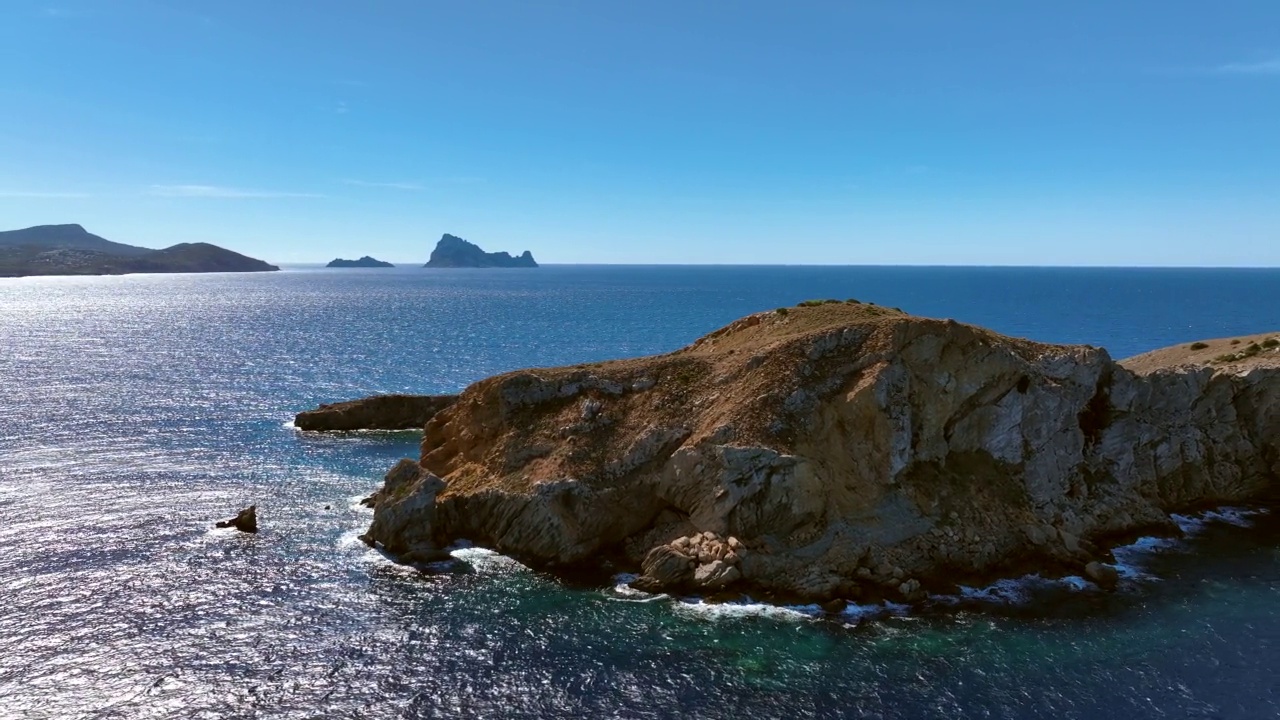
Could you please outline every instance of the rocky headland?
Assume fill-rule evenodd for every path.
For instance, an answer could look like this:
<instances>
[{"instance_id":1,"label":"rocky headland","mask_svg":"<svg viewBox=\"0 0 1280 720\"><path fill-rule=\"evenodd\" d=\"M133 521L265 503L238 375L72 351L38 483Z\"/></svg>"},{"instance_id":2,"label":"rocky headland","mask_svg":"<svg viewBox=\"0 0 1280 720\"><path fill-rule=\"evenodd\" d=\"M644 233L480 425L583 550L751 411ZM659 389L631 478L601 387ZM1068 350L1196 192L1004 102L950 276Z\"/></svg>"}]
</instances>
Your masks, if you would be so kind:
<instances>
[{"instance_id":1,"label":"rocky headland","mask_svg":"<svg viewBox=\"0 0 1280 720\"><path fill-rule=\"evenodd\" d=\"M372 500L376 512L364 540L407 563L442 559L447 545L463 538L557 573L605 567L639 573L634 585L644 590L707 593L746 591L775 599L918 600L930 592L1021 573L1085 574L1104 586L1115 584L1109 548L1141 534L1177 534L1169 513L1269 495L1280 468L1280 342L1219 340L1187 345L1116 362L1101 348L1033 343L949 320L923 318L868 304L831 301L749 315L670 354L624 361L507 373L475 383L427 421L420 457L397 464Z\"/></svg>"},{"instance_id":2,"label":"rocky headland","mask_svg":"<svg viewBox=\"0 0 1280 720\"><path fill-rule=\"evenodd\" d=\"M20 230L0 232L0 277L43 275L108 275L132 273L185 273L278 271L278 267L208 243L182 243L158 250L113 242L88 232L79 224L37 226Z\"/></svg>"},{"instance_id":3,"label":"rocky headland","mask_svg":"<svg viewBox=\"0 0 1280 720\"><path fill-rule=\"evenodd\" d=\"M351 260L338 258L331 261L325 266L328 268L394 268L394 264L384 261L378 260L370 256L363 256L356 260Z\"/></svg>"},{"instance_id":4,"label":"rocky headland","mask_svg":"<svg viewBox=\"0 0 1280 720\"><path fill-rule=\"evenodd\" d=\"M461 238L445 233L438 242L425 266L429 268L534 268L539 267L530 251L526 250L521 255L513 257L508 252L486 252L476 245Z\"/></svg>"},{"instance_id":5,"label":"rocky headland","mask_svg":"<svg viewBox=\"0 0 1280 720\"><path fill-rule=\"evenodd\" d=\"M456 399L457 395L418 395L390 394L373 396L349 401L320 405L317 409L301 412L295 416L294 425L299 429L309 431L335 431L423 429L428 421L438 412L451 405Z\"/></svg>"}]
</instances>

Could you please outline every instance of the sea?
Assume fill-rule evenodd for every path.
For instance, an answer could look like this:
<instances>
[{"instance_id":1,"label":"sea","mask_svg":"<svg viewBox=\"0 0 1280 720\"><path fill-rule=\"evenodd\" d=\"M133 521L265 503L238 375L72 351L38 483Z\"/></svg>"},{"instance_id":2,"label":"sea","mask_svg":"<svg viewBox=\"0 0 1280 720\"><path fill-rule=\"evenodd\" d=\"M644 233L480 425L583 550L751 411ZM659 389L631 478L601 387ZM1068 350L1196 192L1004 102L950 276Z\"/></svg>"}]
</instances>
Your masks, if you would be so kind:
<instances>
[{"instance_id":1,"label":"sea","mask_svg":"<svg viewBox=\"0 0 1280 720\"><path fill-rule=\"evenodd\" d=\"M359 502L398 458L416 456L419 433L309 434L292 428L292 415L317 404L379 393L451 393L495 372L669 352L741 316L816 298L853 298L1040 340L1103 346L1117 359L1175 343L1280 329L1280 269L1064 269L1060 268L548 266L535 270L333 270L293 266L280 273L0 279L0 718L1272 718L1280 716L1280 509L1259 505L1180 516L1185 539L1142 539L1118 553L1125 573L1118 593L1103 593L1080 579L1016 578L912 607L855 605L836 615L811 606L772 606L749 599L724 604L628 591L625 576L599 585L565 583L480 547L458 547L451 571L424 573L392 563L357 540L372 516ZM246 505L257 504L261 532L253 536L212 527Z\"/></svg>"}]
</instances>

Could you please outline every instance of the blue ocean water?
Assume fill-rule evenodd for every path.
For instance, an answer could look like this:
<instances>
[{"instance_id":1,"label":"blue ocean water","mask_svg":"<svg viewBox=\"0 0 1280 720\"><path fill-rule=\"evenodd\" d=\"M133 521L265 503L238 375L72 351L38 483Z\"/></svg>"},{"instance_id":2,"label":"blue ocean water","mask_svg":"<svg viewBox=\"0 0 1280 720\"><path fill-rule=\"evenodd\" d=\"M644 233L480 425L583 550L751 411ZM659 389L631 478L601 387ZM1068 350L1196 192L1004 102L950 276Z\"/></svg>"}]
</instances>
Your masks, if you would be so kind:
<instances>
[{"instance_id":1,"label":"blue ocean water","mask_svg":"<svg viewBox=\"0 0 1280 720\"><path fill-rule=\"evenodd\" d=\"M396 459L417 454L414 432L326 437L295 432L286 423L299 408L379 392L451 392L494 372L670 351L740 316L812 298L851 297L1041 340L1104 345L1116 358L1199 338L1280 330L1280 270L548 266L535 271L322 270L298 267L279 274L0 279L0 718L284 717L1115 718L1177 717L1252 718L1280 716L1280 513L1187 518L1198 534L1156 553L1132 550L1135 566L1123 593L1107 596L1063 584L990 591L922 615L824 616L812 609L702 603L629 594L612 587L571 587L479 549L466 551L470 572L428 576L389 563L354 539L371 518L357 503ZM248 503L258 503L263 531L254 537L209 528ZM987 602L984 597L1029 596L1035 602Z\"/></svg>"}]
</instances>

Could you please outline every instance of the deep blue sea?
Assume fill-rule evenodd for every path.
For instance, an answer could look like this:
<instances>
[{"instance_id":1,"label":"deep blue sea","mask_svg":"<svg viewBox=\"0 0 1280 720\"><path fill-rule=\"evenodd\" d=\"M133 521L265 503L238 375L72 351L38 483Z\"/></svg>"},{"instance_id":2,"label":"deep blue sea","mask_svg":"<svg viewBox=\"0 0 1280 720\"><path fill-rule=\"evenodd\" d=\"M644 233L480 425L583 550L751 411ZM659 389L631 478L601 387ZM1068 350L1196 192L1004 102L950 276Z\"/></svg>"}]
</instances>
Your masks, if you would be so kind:
<instances>
[{"instance_id":1,"label":"deep blue sea","mask_svg":"<svg viewBox=\"0 0 1280 720\"><path fill-rule=\"evenodd\" d=\"M1123 592L1108 596L1068 582L1001 584L914 616L892 607L825 616L814 610L641 596L612 587L570 587L479 548L459 551L470 571L429 576L390 563L355 540L372 516L357 504L395 460L418 453L415 433L310 435L288 426L294 412L325 402L384 392L448 393L495 372L670 351L742 315L815 298L858 298L928 316L949 317L1040 340L1104 345L1116 358L1199 338L1280 330L1280 270L1241 270L811 267L547 267L529 271L292 269L276 274L0 279L0 717L5 718L678 718L1270 718L1280 716L1280 514L1248 509L1182 519L1192 533L1186 541L1144 544L1129 551ZM256 502L263 531L255 537L211 529L212 523Z\"/></svg>"}]
</instances>

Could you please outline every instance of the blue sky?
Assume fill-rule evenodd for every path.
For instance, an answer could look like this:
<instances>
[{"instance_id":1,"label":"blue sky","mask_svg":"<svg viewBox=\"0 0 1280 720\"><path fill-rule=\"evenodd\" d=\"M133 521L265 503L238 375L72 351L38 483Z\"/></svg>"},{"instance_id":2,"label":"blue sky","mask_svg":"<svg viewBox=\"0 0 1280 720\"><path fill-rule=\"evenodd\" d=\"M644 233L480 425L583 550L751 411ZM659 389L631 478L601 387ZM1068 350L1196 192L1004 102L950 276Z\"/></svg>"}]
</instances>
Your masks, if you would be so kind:
<instances>
[{"instance_id":1,"label":"blue sky","mask_svg":"<svg viewBox=\"0 0 1280 720\"><path fill-rule=\"evenodd\" d=\"M673 2L226 0L7 1L0 5L0 227L76 221L110 239L157 247L183 241L209 241L276 262L317 261L368 254L397 261L424 261L441 232L459 234L491 250L531 250L542 262L1107 265L1280 265L1280 2L1185 1Z\"/></svg>"}]
</instances>

